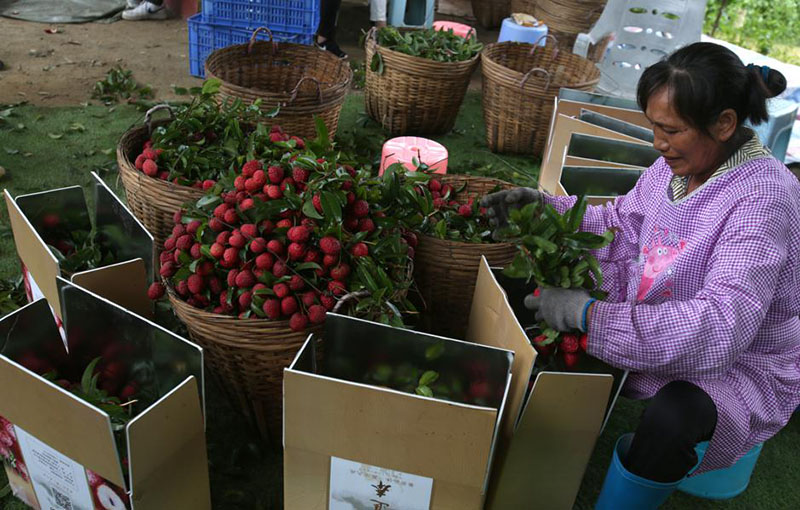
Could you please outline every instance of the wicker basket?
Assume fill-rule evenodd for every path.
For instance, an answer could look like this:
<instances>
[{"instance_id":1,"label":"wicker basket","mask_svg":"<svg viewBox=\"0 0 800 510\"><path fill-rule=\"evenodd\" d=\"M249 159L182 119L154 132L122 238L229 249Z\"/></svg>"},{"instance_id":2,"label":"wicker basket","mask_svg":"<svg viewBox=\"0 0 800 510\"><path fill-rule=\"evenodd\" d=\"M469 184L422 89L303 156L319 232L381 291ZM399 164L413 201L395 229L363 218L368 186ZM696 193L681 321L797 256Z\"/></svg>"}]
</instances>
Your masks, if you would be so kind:
<instances>
[{"instance_id":1,"label":"wicker basket","mask_svg":"<svg viewBox=\"0 0 800 510\"><path fill-rule=\"evenodd\" d=\"M368 115L379 123L393 135L411 134L416 135L444 134L452 130L471 77L481 57L476 55L468 61L456 62L440 62L408 55L378 46L376 29L372 29L366 39L366 69L365 102ZM370 65L376 52L382 56L384 69L382 74L372 71Z\"/></svg>"},{"instance_id":2,"label":"wicker basket","mask_svg":"<svg viewBox=\"0 0 800 510\"><path fill-rule=\"evenodd\" d=\"M504 42L490 44L482 52L483 87L483 109L486 128L487 144L492 151L499 152L541 155L549 132L554 99L561 87L592 91L599 80L600 72L593 62L552 45L542 47L524 43ZM548 34L548 39L556 40Z\"/></svg>"},{"instance_id":3,"label":"wicker basket","mask_svg":"<svg viewBox=\"0 0 800 510\"><path fill-rule=\"evenodd\" d=\"M493 266L504 266L511 262L515 255L517 249L515 245L508 243L494 243L480 244L444 240L428 235L419 235L419 241L415 251L414 272L415 281L424 302L425 309L421 318L423 328L430 332L455 338L464 338L467 326L475 284L482 255L486 257L489 264ZM490 192L497 186L503 189L514 188L512 184L495 179L462 175L442 176L442 182L449 183L456 189L466 186L458 195L458 200L463 200L465 196L480 197Z\"/></svg>"},{"instance_id":4,"label":"wicker basket","mask_svg":"<svg viewBox=\"0 0 800 510\"><path fill-rule=\"evenodd\" d=\"M220 79L222 83L220 87L219 100L224 101L230 98L239 98L249 105L260 98L262 111L267 112L279 106L280 110L274 121L282 126L288 134L310 139L316 135L315 116L322 117L332 138L335 134L342 106L352 78L352 71L347 61L335 57L332 53L310 46L300 44L272 42L272 32L263 27L254 31L249 44L230 46L213 52L205 62L206 77ZM270 41L256 41L255 36L262 30L269 32Z\"/></svg>"},{"instance_id":5,"label":"wicker basket","mask_svg":"<svg viewBox=\"0 0 800 510\"><path fill-rule=\"evenodd\" d=\"M511 14L511 0L471 0L473 14L480 25L487 29L494 29L500 26L503 20Z\"/></svg>"},{"instance_id":6,"label":"wicker basket","mask_svg":"<svg viewBox=\"0 0 800 510\"><path fill-rule=\"evenodd\" d=\"M276 445L281 444L282 430L282 391L283 369L289 366L309 334L321 330L321 326L316 326L303 332L295 332L290 329L287 321L274 321L263 319L244 319L211 313L192 307L177 296L172 289L168 288L168 296L176 314L188 329L190 338L204 349L205 364L224 390L231 401L252 423L263 437Z\"/></svg>"},{"instance_id":7,"label":"wicker basket","mask_svg":"<svg viewBox=\"0 0 800 510\"><path fill-rule=\"evenodd\" d=\"M117 146L117 160L121 177L126 194L128 205L134 214L154 237L156 252L161 249L166 238L170 236L174 225L173 215L184 203L197 201L203 194L203 190L175 184L171 182L147 176L136 168L133 162L141 152L144 142L149 139L154 127L168 123L169 120L152 121L151 116L156 111L170 108L164 105L158 105L147 112L143 126L131 129L124 133Z\"/></svg>"},{"instance_id":8,"label":"wicker basket","mask_svg":"<svg viewBox=\"0 0 800 510\"><path fill-rule=\"evenodd\" d=\"M607 0L536 0L532 14L547 24L549 30L553 32L575 36L579 33L584 33L588 32L600 16L606 6ZM565 40L563 44L568 44Z\"/></svg>"}]
</instances>

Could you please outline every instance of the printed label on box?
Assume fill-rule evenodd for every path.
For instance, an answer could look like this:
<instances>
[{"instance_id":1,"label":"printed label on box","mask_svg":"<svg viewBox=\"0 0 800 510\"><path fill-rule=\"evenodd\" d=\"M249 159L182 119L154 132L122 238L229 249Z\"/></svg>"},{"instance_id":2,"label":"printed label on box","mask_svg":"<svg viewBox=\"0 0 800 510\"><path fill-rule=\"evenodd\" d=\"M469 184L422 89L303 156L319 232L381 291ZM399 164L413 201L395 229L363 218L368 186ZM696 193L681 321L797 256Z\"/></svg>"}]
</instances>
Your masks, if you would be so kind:
<instances>
[{"instance_id":1,"label":"printed label on box","mask_svg":"<svg viewBox=\"0 0 800 510\"><path fill-rule=\"evenodd\" d=\"M15 476L9 478L14 494L31 506L43 510L129 510L128 497L124 491L26 432L0 416L0 457L6 465L6 471Z\"/></svg>"},{"instance_id":2,"label":"printed label on box","mask_svg":"<svg viewBox=\"0 0 800 510\"><path fill-rule=\"evenodd\" d=\"M347 460L331 456L330 492L329 497L329 510L429 510L433 479L421 476Z\"/></svg>"}]
</instances>

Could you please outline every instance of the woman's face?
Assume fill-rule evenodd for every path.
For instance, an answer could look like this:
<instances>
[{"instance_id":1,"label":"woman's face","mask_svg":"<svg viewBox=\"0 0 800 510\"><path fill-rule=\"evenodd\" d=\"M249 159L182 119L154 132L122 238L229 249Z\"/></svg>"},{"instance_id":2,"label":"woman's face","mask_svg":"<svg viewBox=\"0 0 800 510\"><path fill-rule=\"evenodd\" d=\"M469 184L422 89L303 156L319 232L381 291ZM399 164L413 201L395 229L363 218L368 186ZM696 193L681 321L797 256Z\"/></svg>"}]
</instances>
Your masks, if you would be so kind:
<instances>
[{"instance_id":1,"label":"woman's face","mask_svg":"<svg viewBox=\"0 0 800 510\"><path fill-rule=\"evenodd\" d=\"M722 141L715 140L713 126L711 136L692 126L678 115L670 100L671 96L669 88L665 86L658 90L650 96L644 113L653 125L654 137L654 148L662 154L674 174L682 177L693 176L701 182L708 178L713 171L722 163L721 158L724 153L724 146Z\"/></svg>"}]
</instances>

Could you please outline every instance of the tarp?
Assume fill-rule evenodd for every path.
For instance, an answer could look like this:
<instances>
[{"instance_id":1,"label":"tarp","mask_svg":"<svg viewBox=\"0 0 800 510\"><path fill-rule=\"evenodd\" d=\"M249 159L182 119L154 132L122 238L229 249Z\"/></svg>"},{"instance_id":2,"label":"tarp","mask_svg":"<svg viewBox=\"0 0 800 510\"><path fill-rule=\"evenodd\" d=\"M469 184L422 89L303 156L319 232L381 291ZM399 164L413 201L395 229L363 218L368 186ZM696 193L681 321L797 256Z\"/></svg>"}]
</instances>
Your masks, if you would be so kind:
<instances>
[{"instance_id":1,"label":"tarp","mask_svg":"<svg viewBox=\"0 0 800 510\"><path fill-rule=\"evenodd\" d=\"M800 66L789 64L728 42L703 35L700 40L722 45L734 52L745 64L766 65L781 72L786 77L787 87L785 92L778 97L782 99L800 104ZM788 146L784 162L787 164L800 162L800 117L793 124L792 136Z\"/></svg>"},{"instance_id":2,"label":"tarp","mask_svg":"<svg viewBox=\"0 0 800 510\"><path fill-rule=\"evenodd\" d=\"M0 0L0 16L29 21L48 23L82 23L110 17L124 9L126 0Z\"/></svg>"}]
</instances>

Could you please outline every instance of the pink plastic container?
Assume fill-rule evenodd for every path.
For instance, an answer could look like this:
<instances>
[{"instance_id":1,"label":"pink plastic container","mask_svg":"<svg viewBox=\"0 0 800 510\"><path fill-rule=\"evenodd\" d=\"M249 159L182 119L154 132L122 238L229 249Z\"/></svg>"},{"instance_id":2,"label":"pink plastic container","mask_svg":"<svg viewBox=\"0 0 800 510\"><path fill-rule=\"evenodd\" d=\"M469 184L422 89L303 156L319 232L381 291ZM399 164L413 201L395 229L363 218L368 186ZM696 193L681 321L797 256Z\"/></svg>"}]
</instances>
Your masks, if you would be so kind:
<instances>
[{"instance_id":1,"label":"pink plastic container","mask_svg":"<svg viewBox=\"0 0 800 510\"><path fill-rule=\"evenodd\" d=\"M435 21L432 27L436 30L448 30L452 29L454 34L466 38L471 37L469 36L477 37L477 32L473 27L459 23L447 21Z\"/></svg>"},{"instance_id":2,"label":"pink plastic container","mask_svg":"<svg viewBox=\"0 0 800 510\"><path fill-rule=\"evenodd\" d=\"M381 176L386 168L395 163L400 163L413 172L417 169L413 162L414 157L419 162L427 164L437 174L447 174L448 151L444 146L432 140L418 137L397 137L386 141L383 146L380 169Z\"/></svg>"}]
</instances>

